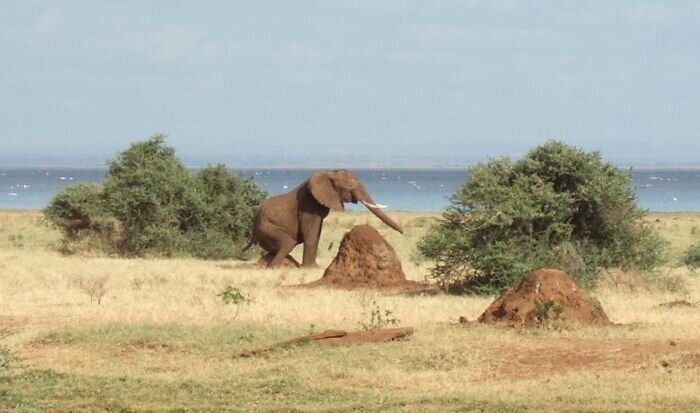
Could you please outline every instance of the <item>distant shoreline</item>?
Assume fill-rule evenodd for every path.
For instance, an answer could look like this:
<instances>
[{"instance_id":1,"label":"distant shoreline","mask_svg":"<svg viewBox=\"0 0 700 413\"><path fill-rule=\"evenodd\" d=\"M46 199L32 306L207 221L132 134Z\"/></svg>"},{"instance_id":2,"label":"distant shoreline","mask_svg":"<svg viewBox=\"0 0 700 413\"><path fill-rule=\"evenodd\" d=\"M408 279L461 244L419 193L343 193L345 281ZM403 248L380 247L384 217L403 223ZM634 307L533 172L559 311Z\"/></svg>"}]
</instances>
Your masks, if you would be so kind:
<instances>
[{"instance_id":1,"label":"distant shoreline","mask_svg":"<svg viewBox=\"0 0 700 413\"><path fill-rule=\"evenodd\" d=\"M397 209L395 210L387 210L389 213L413 215L417 216L426 215L440 215L444 212L442 210L434 211L406 210ZM700 216L700 211L646 211L646 215L687 215ZM5 213L41 213L44 208L0 208L0 214ZM355 210L347 210L341 212L335 211L339 214L367 214L371 215L371 211Z\"/></svg>"},{"instance_id":2,"label":"distant shoreline","mask_svg":"<svg viewBox=\"0 0 700 413\"><path fill-rule=\"evenodd\" d=\"M414 211L437 211L446 207L451 196L462 188L472 172L467 168L444 167L440 168L391 168L374 166L370 167L351 169L373 193L373 198L384 200L397 210ZM48 205L53 196L68 185L76 183L100 183L108 176L108 168L89 168L84 166L80 168L28 168L0 169L0 208L42 208ZM700 211L700 168L685 169L678 167L637 167L616 169L623 175L630 175L630 185L634 188L640 207L657 211ZM307 167L262 167L230 170L232 174L253 180L269 194L274 195L286 192L292 187L303 181L319 169ZM188 170L188 174L196 174L203 169L193 168Z\"/></svg>"},{"instance_id":3,"label":"distant shoreline","mask_svg":"<svg viewBox=\"0 0 700 413\"><path fill-rule=\"evenodd\" d=\"M463 166L413 166L409 167L403 166L325 166L260 166L234 167L226 165L230 170L242 170L307 171L329 169L343 169L373 171L389 170L396 171L429 171L433 170L438 171L466 171L476 164ZM6 166L0 165L0 170L45 170L49 171L54 170L108 170L108 166ZM700 165L672 166L618 166L617 167L624 170L630 169L642 171L700 171ZM197 165L197 166L185 165L189 169L202 169L208 165Z\"/></svg>"}]
</instances>

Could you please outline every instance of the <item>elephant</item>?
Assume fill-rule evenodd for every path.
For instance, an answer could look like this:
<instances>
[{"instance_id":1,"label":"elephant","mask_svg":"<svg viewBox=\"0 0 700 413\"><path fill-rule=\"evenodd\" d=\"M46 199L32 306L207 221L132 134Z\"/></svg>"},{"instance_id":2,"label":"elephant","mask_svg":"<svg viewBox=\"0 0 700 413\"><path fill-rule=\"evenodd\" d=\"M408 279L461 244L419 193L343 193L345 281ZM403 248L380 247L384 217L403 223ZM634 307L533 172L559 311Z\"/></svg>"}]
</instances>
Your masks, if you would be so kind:
<instances>
[{"instance_id":1,"label":"elephant","mask_svg":"<svg viewBox=\"0 0 700 413\"><path fill-rule=\"evenodd\" d=\"M268 267L278 267L299 243L304 243L302 267L315 267L323 221L332 209L344 211L344 203L350 202L355 203L360 202L382 221L395 230L403 234L403 229L382 211L383 206L376 204L368 193L361 181L350 171L342 169L319 171L314 173L305 181L288 193L273 196L263 201L256 213L253 224L253 233L250 241L243 251L257 244L274 257L268 262Z\"/></svg>"}]
</instances>

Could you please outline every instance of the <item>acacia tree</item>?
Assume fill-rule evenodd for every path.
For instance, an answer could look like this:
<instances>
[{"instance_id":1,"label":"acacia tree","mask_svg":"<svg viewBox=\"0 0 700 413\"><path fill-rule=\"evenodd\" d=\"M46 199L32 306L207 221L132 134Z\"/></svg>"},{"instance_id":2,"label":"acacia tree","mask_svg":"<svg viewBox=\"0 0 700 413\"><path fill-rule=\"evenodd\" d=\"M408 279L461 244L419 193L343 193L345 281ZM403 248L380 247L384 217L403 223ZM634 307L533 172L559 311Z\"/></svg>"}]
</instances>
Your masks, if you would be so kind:
<instances>
[{"instance_id":1,"label":"acacia tree","mask_svg":"<svg viewBox=\"0 0 700 413\"><path fill-rule=\"evenodd\" d=\"M530 271L543 266L561 267L585 285L591 285L597 280L600 268L621 267L649 270L664 260L664 244L657 234L642 219L646 212L637 206L631 180L631 175L602 160L599 152L586 152L558 141L550 141L530 151L522 160L514 161L506 157L478 164L470 168L470 179L452 196L450 206L444 211L440 220L418 244L419 252L435 262L430 275L439 283L448 287L459 287L470 292L489 294L499 292L515 283Z\"/></svg>"}]
</instances>

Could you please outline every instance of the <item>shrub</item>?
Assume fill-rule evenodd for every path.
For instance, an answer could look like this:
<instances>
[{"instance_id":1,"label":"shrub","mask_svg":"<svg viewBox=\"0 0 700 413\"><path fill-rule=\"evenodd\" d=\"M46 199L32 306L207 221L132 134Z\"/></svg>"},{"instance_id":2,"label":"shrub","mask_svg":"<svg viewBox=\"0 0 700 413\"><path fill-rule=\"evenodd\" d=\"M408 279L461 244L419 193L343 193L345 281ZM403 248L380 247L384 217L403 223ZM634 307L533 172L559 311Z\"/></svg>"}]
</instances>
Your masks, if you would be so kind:
<instances>
[{"instance_id":1,"label":"shrub","mask_svg":"<svg viewBox=\"0 0 700 413\"><path fill-rule=\"evenodd\" d=\"M550 320L559 320L559 318L565 309L564 305L554 300L547 300L543 301L535 299L533 303L537 321L537 325L541 328L550 328ZM554 317L552 319L550 316L550 310L554 313Z\"/></svg>"},{"instance_id":2,"label":"shrub","mask_svg":"<svg viewBox=\"0 0 700 413\"><path fill-rule=\"evenodd\" d=\"M210 166L193 175L176 156L173 148L166 145L164 135L156 135L147 140L134 144L111 161L103 186L80 185L68 187L54 197L45 213L46 218L64 232L66 242L78 243L90 233L108 241L102 246L107 252L130 256L164 256L185 255L216 259L232 257L240 244L244 243L250 238L253 214L266 195L255 183L232 174L222 165Z\"/></svg>"},{"instance_id":3,"label":"shrub","mask_svg":"<svg viewBox=\"0 0 700 413\"><path fill-rule=\"evenodd\" d=\"M106 275L102 276L88 277L79 277L77 281L78 288L79 288L86 294L90 297L90 303L97 302L97 304L101 304L102 299L107 292L107 284L109 277Z\"/></svg>"},{"instance_id":4,"label":"shrub","mask_svg":"<svg viewBox=\"0 0 700 413\"><path fill-rule=\"evenodd\" d=\"M451 199L451 204L444 212L438 224L429 230L418 246L420 252L436 262L430 273L437 282L448 288L459 288L469 292L490 294L499 292L513 285L530 271L543 266L559 267L589 287L598 279L598 269L613 267L651 269L664 259L664 243L642 219L644 212L636 206L630 175L603 161L598 152L589 153L557 141L551 141L532 150L522 159L517 161L501 158L478 164L470 169L470 178Z\"/></svg>"},{"instance_id":5,"label":"shrub","mask_svg":"<svg viewBox=\"0 0 700 413\"><path fill-rule=\"evenodd\" d=\"M166 256L175 255L186 250L188 232L201 225L201 199L194 189L195 185L193 177L177 157L173 148L165 145L164 135L157 135L148 140L136 143L109 162L109 169L104 184L104 192L110 210L122 225L126 235L118 249L129 255L141 255L146 253L154 255Z\"/></svg>"},{"instance_id":6,"label":"shrub","mask_svg":"<svg viewBox=\"0 0 700 413\"><path fill-rule=\"evenodd\" d=\"M235 312L233 318L236 320L240 312L241 306L246 305L251 305L254 301L250 296L243 293L239 288L229 285L228 285L216 296L220 297L224 304L229 305L235 305Z\"/></svg>"},{"instance_id":7,"label":"shrub","mask_svg":"<svg viewBox=\"0 0 700 413\"><path fill-rule=\"evenodd\" d=\"M243 243L248 241L252 234L252 224L257 207L267 195L253 180L246 180L234 175L222 165L217 165L201 169L195 176L197 189L203 201L202 206L201 217L204 227L195 237L197 241L193 243L194 255L203 257L216 258L228 258Z\"/></svg>"},{"instance_id":8,"label":"shrub","mask_svg":"<svg viewBox=\"0 0 700 413\"><path fill-rule=\"evenodd\" d=\"M231 304L235 305L248 304L252 303L253 301L250 297L242 292L239 288L229 285L228 285L216 296L220 297L224 304L230 305Z\"/></svg>"},{"instance_id":9,"label":"shrub","mask_svg":"<svg viewBox=\"0 0 700 413\"><path fill-rule=\"evenodd\" d=\"M686 252L683 257L683 263L692 269L696 269L696 268L700 267L700 242L691 246Z\"/></svg>"},{"instance_id":10,"label":"shrub","mask_svg":"<svg viewBox=\"0 0 700 413\"><path fill-rule=\"evenodd\" d=\"M361 328L366 331L377 330L383 329L390 326L399 326L400 320L393 315L393 311L388 309L383 309L373 300L371 304L371 309L368 315L369 319L366 321L362 321L359 323Z\"/></svg>"},{"instance_id":11,"label":"shrub","mask_svg":"<svg viewBox=\"0 0 700 413\"><path fill-rule=\"evenodd\" d=\"M67 187L56 195L44 212L46 218L60 228L66 238L70 240L76 240L87 233L94 234L103 233L111 229L115 223L115 219L107 209L102 188L100 184L77 184Z\"/></svg>"}]
</instances>

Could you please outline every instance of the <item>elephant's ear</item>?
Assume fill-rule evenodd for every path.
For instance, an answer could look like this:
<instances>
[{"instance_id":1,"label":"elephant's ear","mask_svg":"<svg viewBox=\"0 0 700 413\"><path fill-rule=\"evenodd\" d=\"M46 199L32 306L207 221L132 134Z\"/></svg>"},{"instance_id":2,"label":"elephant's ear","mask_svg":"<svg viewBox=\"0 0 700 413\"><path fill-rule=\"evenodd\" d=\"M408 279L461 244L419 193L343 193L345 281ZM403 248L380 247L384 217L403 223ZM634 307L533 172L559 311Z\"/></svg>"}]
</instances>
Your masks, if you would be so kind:
<instances>
[{"instance_id":1,"label":"elephant's ear","mask_svg":"<svg viewBox=\"0 0 700 413\"><path fill-rule=\"evenodd\" d=\"M332 181L326 172L315 172L309 180L309 188L314 198L321 204L329 208L344 211L344 206L341 197L338 191L335 187Z\"/></svg>"}]
</instances>

